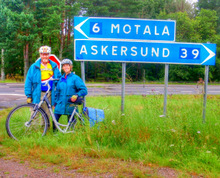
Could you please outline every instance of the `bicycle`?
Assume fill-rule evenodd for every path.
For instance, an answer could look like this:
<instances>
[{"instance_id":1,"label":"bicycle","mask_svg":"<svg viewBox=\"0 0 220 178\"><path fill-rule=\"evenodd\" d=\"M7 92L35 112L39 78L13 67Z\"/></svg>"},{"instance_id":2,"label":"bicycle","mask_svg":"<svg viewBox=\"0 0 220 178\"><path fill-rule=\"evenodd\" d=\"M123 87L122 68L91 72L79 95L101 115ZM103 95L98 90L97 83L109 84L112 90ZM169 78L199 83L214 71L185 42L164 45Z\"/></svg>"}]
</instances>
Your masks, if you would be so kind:
<instances>
[{"instance_id":1,"label":"bicycle","mask_svg":"<svg viewBox=\"0 0 220 178\"><path fill-rule=\"evenodd\" d=\"M87 116L82 113L84 112L80 113L78 110L78 105L83 104L81 103L77 103L75 104L73 103L74 110L73 110L71 115L67 124L62 124L56 121L53 111L52 107L47 97L48 93L49 93L50 89L49 81L54 81L60 79L52 79L48 80L45 85L47 85L48 89L39 104L23 104L16 107L8 114L6 121L6 129L9 136L14 139L17 140L21 139L22 137L37 134L44 136L46 133L50 124L49 118L45 111L41 106L45 101L47 103L46 104L52 117L52 119L56 127L60 132L65 133L69 133L74 132L74 129L77 122L79 120L81 124L84 124L84 117L86 117Z\"/></svg>"}]
</instances>

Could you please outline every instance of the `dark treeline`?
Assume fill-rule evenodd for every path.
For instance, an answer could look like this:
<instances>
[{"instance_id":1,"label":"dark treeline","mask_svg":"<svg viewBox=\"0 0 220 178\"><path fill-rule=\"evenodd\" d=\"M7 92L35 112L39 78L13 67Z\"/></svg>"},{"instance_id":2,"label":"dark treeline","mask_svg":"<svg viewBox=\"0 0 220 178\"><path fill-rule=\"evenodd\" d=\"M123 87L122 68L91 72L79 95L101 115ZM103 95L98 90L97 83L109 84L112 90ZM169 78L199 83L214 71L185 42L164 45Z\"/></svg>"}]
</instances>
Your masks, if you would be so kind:
<instances>
[{"instance_id":1,"label":"dark treeline","mask_svg":"<svg viewBox=\"0 0 220 178\"><path fill-rule=\"evenodd\" d=\"M61 61L64 58L69 58L73 60L74 50L73 17L81 15L86 16L113 17L124 17L152 19L169 19L176 20L176 42L188 42L205 43L209 42L217 44L217 54L216 65L210 67L210 80L218 82L220 81L220 11L220 2L216 0L200 0L195 5L186 0L93 0L4 0L0 0L0 49L4 49L5 72L7 76L21 75L25 77L29 66L39 57L38 48L42 45L48 45L52 47L52 53L56 55ZM93 81L121 81L121 63L86 62L86 80ZM164 65L160 64L143 64L127 63L127 80L132 81L142 81L144 76L148 81L162 80L164 76ZM204 66L170 65L169 80L174 81L195 81L204 76ZM80 76L80 62L74 62L74 69Z\"/></svg>"}]
</instances>

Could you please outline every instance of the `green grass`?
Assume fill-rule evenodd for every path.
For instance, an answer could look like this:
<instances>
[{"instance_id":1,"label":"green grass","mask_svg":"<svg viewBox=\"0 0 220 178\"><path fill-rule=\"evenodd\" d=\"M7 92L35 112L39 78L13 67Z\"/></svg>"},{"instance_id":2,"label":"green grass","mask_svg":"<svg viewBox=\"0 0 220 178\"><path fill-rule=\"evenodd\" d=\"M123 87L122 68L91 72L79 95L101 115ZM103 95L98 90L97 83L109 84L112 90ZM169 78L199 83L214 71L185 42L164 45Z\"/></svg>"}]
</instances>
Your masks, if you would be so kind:
<instances>
[{"instance_id":1,"label":"green grass","mask_svg":"<svg viewBox=\"0 0 220 178\"><path fill-rule=\"evenodd\" d=\"M0 83L23 83L23 81L19 80L5 79L7 80L0 80Z\"/></svg>"},{"instance_id":2,"label":"green grass","mask_svg":"<svg viewBox=\"0 0 220 178\"><path fill-rule=\"evenodd\" d=\"M126 81L126 84L147 84L145 85L154 84L164 84L164 81L144 81L146 82L140 81L132 82ZM87 82L86 80L86 84L100 84L100 86L89 86L89 88L96 87L102 87L102 84L121 84L121 82L93 82L91 81ZM179 82L169 81L169 85L196 85L197 83L197 81L185 82ZM7 80L3 80L5 81L0 80L0 83L24 83L23 81L19 80L5 79ZM209 82L208 85L220 85L220 82Z\"/></svg>"},{"instance_id":3,"label":"green grass","mask_svg":"<svg viewBox=\"0 0 220 178\"><path fill-rule=\"evenodd\" d=\"M36 158L48 163L59 164L66 164L71 167L76 168L82 168L87 164L83 159L75 162L75 157L98 159L118 159L127 161L140 162L144 165L155 165L169 167L179 170L183 173L190 173L212 177L220 177L220 124L220 95L208 96L206 115L206 122L202 123L202 115L203 97L200 95L170 95L168 98L167 113L167 117L160 117L163 113L163 95L149 95L145 96L125 96L125 114L120 113L121 98L116 96L114 97L87 97L87 106L105 110L105 121L91 128L88 126L77 128L75 134L65 134L59 133L55 135L51 132L52 128L45 137L34 136L31 138L24 138L18 142L9 138L5 131L5 121L8 110L1 111L0 126L0 146L9 149L11 153L16 153L20 158L25 159ZM85 167L82 171L86 172L95 171ZM132 173L138 175L142 173L134 169ZM109 170L104 166L102 169L107 172ZM144 174L149 175L146 171Z\"/></svg>"}]
</instances>

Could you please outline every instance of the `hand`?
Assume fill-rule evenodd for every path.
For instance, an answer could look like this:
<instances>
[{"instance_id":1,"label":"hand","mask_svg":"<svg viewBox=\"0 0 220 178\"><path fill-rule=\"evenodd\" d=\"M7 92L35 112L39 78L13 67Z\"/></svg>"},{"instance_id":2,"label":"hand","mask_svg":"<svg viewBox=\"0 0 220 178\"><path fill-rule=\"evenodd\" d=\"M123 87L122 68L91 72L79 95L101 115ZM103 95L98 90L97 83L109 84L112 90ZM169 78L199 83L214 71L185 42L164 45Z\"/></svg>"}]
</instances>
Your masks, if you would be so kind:
<instances>
[{"instance_id":1,"label":"hand","mask_svg":"<svg viewBox=\"0 0 220 178\"><path fill-rule=\"evenodd\" d=\"M52 105L52 109L54 110L57 104L56 102L53 107Z\"/></svg>"},{"instance_id":2,"label":"hand","mask_svg":"<svg viewBox=\"0 0 220 178\"><path fill-rule=\"evenodd\" d=\"M31 103L32 102L32 98L27 98L26 102L29 103Z\"/></svg>"},{"instance_id":3,"label":"hand","mask_svg":"<svg viewBox=\"0 0 220 178\"><path fill-rule=\"evenodd\" d=\"M71 102L75 102L77 100L78 96L77 95L73 95L71 98Z\"/></svg>"}]
</instances>

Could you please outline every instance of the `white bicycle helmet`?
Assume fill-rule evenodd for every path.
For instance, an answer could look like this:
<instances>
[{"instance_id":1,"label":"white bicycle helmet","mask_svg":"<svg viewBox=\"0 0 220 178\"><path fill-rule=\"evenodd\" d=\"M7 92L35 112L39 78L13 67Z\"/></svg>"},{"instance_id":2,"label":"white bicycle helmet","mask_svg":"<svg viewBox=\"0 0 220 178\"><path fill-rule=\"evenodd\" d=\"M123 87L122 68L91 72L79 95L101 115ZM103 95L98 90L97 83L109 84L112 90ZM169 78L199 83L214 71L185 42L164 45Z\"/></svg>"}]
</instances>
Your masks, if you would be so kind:
<instances>
[{"instance_id":1,"label":"white bicycle helmet","mask_svg":"<svg viewBox=\"0 0 220 178\"><path fill-rule=\"evenodd\" d=\"M61 61L61 65L67 64L72 65L72 61L69 59L64 59Z\"/></svg>"},{"instance_id":2,"label":"white bicycle helmet","mask_svg":"<svg viewBox=\"0 0 220 178\"><path fill-rule=\"evenodd\" d=\"M39 53L49 53L50 55L51 51L51 47L47 46L41 46L39 50Z\"/></svg>"}]
</instances>

